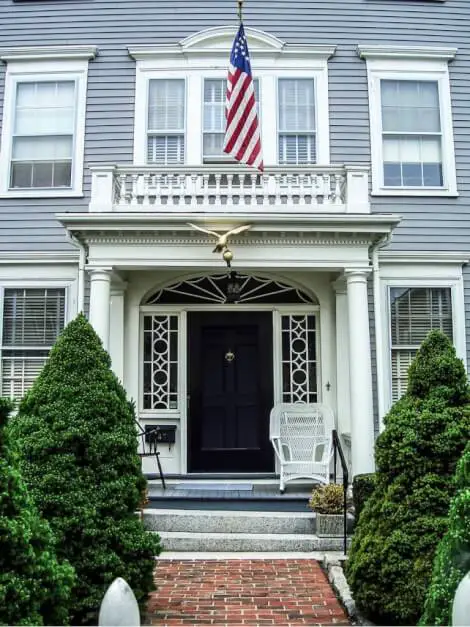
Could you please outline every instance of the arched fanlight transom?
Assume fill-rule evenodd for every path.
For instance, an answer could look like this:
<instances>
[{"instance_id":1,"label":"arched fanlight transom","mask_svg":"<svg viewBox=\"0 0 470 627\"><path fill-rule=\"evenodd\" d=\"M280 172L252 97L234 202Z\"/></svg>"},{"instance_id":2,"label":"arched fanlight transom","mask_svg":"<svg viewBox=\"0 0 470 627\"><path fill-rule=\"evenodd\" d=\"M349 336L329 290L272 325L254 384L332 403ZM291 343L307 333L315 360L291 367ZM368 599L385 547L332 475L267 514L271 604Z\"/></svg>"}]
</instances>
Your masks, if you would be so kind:
<instances>
[{"instance_id":1,"label":"arched fanlight transom","mask_svg":"<svg viewBox=\"0 0 470 627\"><path fill-rule=\"evenodd\" d=\"M237 283L237 303L247 304L318 304L316 300L303 291L295 287L276 280L235 273L205 276L178 282L163 288L152 294L144 303L148 305L157 304L224 304L230 301L230 291L235 279Z\"/></svg>"}]
</instances>

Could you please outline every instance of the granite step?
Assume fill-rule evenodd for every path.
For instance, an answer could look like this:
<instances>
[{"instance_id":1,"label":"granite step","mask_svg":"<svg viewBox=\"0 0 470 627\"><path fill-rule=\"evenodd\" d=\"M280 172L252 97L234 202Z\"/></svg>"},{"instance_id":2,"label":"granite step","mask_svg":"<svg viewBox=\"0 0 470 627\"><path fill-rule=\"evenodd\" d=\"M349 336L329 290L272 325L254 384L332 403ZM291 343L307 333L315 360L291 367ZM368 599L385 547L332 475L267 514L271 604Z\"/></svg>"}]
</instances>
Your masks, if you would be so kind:
<instances>
[{"instance_id":1,"label":"granite step","mask_svg":"<svg viewBox=\"0 0 470 627\"><path fill-rule=\"evenodd\" d=\"M164 551L181 552L299 552L326 551L341 551L343 547L343 539L333 537L321 538L313 534L263 533L211 533L189 532L173 532L166 531L158 533L161 538Z\"/></svg>"},{"instance_id":2,"label":"granite step","mask_svg":"<svg viewBox=\"0 0 470 627\"><path fill-rule=\"evenodd\" d=\"M315 513L311 512L220 511L168 509L145 509L144 514L144 525L148 530L162 532L224 533L279 534L314 534L316 527L315 523L316 517Z\"/></svg>"}]
</instances>

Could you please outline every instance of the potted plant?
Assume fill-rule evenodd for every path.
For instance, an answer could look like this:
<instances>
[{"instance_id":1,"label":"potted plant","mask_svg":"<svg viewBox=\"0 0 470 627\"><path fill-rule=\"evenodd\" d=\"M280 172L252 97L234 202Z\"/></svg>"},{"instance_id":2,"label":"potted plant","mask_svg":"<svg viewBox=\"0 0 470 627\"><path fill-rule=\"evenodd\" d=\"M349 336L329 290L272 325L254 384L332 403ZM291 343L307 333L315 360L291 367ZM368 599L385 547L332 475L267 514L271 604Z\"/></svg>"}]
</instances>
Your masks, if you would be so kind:
<instances>
[{"instance_id":1,"label":"potted plant","mask_svg":"<svg viewBox=\"0 0 470 627\"><path fill-rule=\"evenodd\" d=\"M344 505L343 486L336 484L327 484L314 487L308 505L316 513L316 534L321 537L330 536L343 536L344 532L344 518L343 509Z\"/></svg>"}]
</instances>

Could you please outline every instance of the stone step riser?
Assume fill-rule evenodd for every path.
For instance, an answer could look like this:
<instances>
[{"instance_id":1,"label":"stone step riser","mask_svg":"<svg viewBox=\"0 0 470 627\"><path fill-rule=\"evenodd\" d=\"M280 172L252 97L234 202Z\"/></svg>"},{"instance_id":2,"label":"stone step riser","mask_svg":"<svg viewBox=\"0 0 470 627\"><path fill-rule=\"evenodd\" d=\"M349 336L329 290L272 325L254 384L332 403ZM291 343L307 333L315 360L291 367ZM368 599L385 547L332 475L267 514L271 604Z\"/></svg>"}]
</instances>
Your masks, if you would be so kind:
<instances>
[{"instance_id":1,"label":"stone step riser","mask_svg":"<svg viewBox=\"0 0 470 627\"><path fill-rule=\"evenodd\" d=\"M315 514L306 514L298 515L291 513L284 515L269 513L258 513L251 515L244 512L232 512L228 515L222 512L188 512L184 511L168 512L157 510L145 510L144 515L144 524L146 528L153 531L166 532L224 533L240 533L301 534L314 534L316 530Z\"/></svg>"},{"instance_id":2,"label":"stone step riser","mask_svg":"<svg viewBox=\"0 0 470 627\"><path fill-rule=\"evenodd\" d=\"M300 535L274 534L267 537L263 534L202 534L197 533L178 536L167 532L160 533L164 551L181 552L298 552L325 551L343 551L343 538L320 538L313 535L306 538Z\"/></svg>"}]
</instances>

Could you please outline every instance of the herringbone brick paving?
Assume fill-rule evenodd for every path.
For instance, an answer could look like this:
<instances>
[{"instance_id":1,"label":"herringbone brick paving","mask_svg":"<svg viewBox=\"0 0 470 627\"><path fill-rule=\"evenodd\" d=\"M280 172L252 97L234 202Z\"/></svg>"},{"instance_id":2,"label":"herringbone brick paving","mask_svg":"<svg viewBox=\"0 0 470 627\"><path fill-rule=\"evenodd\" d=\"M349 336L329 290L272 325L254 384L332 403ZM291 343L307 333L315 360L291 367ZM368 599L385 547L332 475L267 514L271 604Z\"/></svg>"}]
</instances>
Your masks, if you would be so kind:
<instances>
[{"instance_id":1,"label":"herringbone brick paving","mask_svg":"<svg viewBox=\"0 0 470 627\"><path fill-rule=\"evenodd\" d=\"M222 560L159 560L155 573L156 590L152 595L149 603L146 624L157 625L212 625L217 626L254 625L350 625L346 614L336 598L324 573L316 560L286 559L254 559Z\"/></svg>"}]
</instances>

